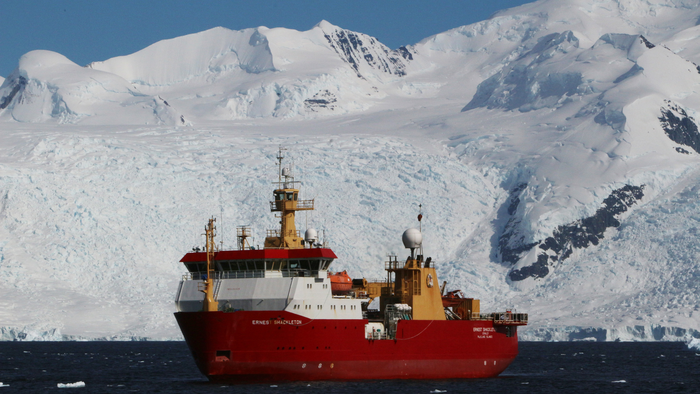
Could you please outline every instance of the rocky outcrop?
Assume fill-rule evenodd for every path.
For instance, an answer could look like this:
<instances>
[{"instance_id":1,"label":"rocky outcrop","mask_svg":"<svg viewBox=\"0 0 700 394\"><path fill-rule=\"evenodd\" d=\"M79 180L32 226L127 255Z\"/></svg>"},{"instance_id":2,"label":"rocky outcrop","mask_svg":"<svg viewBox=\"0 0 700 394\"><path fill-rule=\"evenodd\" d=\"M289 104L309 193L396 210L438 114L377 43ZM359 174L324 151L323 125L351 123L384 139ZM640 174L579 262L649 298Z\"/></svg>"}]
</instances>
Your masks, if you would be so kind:
<instances>
[{"instance_id":1,"label":"rocky outcrop","mask_svg":"<svg viewBox=\"0 0 700 394\"><path fill-rule=\"evenodd\" d=\"M12 86L8 94L0 98L0 110L7 108L13 100L17 95L19 93L25 88L27 84L27 80L23 76L19 76L16 80L11 82Z\"/></svg>"},{"instance_id":2,"label":"rocky outcrop","mask_svg":"<svg viewBox=\"0 0 700 394\"><path fill-rule=\"evenodd\" d=\"M695 119L688 115L685 110L678 105L666 99L665 101L666 106L661 108L661 115L659 119L662 128L667 136L673 141L681 145L687 146L700 154L700 133ZM675 148L680 153L688 153L682 148Z\"/></svg>"},{"instance_id":3,"label":"rocky outcrop","mask_svg":"<svg viewBox=\"0 0 700 394\"><path fill-rule=\"evenodd\" d=\"M359 77L364 78L362 72L363 64L371 68L391 75L402 76L406 75L406 62L413 59L411 52L406 47L402 47L397 50L393 51L370 36L338 28L328 31L324 27L324 35L330 45L342 59L350 65L355 71Z\"/></svg>"},{"instance_id":4,"label":"rocky outcrop","mask_svg":"<svg viewBox=\"0 0 700 394\"><path fill-rule=\"evenodd\" d=\"M321 109L333 110L336 108L337 98L333 93L326 89L317 93L311 98L305 100L304 104L307 110L311 111L316 112Z\"/></svg>"},{"instance_id":5,"label":"rocky outcrop","mask_svg":"<svg viewBox=\"0 0 700 394\"><path fill-rule=\"evenodd\" d=\"M553 232L552 236L534 244L523 244L515 249L509 249L509 245L501 246L501 256L510 259L502 261L513 264L513 260L520 257L537 244L538 251L536 262L530 265L511 270L507 277L512 281L519 281L529 278L542 278L550 274L550 269L570 257L575 249L583 249L593 245L597 245L604 237L604 233L608 228L620 226L619 217L644 196L644 185L638 186L626 185L621 188L613 191L603 202L603 206L592 216L578 220L569 224L560 226ZM512 238L513 236L510 232L505 234Z\"/></svg>"}]
</instances>

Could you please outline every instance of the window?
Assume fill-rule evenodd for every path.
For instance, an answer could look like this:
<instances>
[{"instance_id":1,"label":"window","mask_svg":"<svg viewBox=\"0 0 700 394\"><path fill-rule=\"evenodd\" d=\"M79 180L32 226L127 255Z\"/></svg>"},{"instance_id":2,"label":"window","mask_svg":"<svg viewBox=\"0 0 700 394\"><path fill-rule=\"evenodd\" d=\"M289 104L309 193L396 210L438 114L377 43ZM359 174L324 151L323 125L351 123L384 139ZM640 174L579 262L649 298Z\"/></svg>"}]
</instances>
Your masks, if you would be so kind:
<instances>
[{"instance_id":1,"label":"window","mask_svg":"<svg viewBox=\"0 0 700 394\"><path fill-rule=\"evenodd\" d=\"M320 260L316 259L312 260L310 260L310 266L311 270L319 270L319 266Z\"/></svg>"}]
</instances>

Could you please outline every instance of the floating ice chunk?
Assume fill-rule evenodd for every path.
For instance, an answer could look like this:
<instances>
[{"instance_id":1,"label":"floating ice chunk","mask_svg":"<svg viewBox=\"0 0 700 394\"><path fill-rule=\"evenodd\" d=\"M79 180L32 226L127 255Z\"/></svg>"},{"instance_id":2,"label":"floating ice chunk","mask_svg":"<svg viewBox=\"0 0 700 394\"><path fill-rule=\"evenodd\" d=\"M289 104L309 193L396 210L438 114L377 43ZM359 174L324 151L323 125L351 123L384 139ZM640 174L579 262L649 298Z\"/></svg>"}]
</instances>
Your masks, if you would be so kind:
<instances>
[{"instance_id":1,"label":"floating ice chunk","mask_svg":"<svg viewBox=\"0 0 700 394\"><path fill-rule=\"evenodd\" d=\"M617 381L612 381L612 383L627 383L626 380L615 380Z\"/></svg>"},{"instance_id":2,"label":"floating ice chunk","mask_svg":"<svg viewBox=\"0 0 700 394\"><path fill-rule=\"evenodd\" d=\"M437 393L444 393L448 391L446 390L441 390L437 389L429 392L432 394Z\"/></svg>"},{"instance_id":3,"label":"floating ice chunk","mask_svg":"<svg viewBox=\"0 0 700 394\"><path fill-rule=\"evenodd\" d=\"M3 384L3 382L0 382L0 387L8 387L11 385L7 384Z\"/></svg>"},{"instance_id":4,"label":"floating ice chunk","mask_svg":"<svg viewBox=\"0 0 700 394\"><path fill-rule=\"evenodd\" d=\"M79 382L71 383L62 384L64 383L58 383L57 386L59 388L78 388L85 387L85 383L82 381L77 381Z\"/></svg>"},{"instance_id":5,"label":"floating ice chunk","mask_svg":"<svg viewBox=\"0 0 700 394\"><path fill-rule=\"evenodd\" d=\"M700 350L700 339L696 338L692 338L687 344L688 348L694 350Z\"/></svg>"}]
</instances>

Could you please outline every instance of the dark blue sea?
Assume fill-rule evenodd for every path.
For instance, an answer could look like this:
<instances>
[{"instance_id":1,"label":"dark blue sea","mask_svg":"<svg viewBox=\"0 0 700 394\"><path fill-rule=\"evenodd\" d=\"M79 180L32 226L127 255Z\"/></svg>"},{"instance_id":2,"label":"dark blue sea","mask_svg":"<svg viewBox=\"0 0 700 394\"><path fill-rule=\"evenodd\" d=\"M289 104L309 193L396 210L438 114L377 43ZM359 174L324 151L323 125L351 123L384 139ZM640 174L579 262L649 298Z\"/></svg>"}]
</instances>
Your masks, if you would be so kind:
<instances>
[{"instance_id":1,"label":"dark blue sea","mask_svg":"<svg viewBox=\"0 0 700 394\"><path fill-rule=\"evenodd\" d=\"M90 393L332 393L344 394L377 393L587 393L700 393L700 355L681 343L521 343L519 356L499 378L468 380L326 382L308 382L244 385L226 385L209 383L199 373L184 342L0 342L0 394L20 392L25 393L65 392ZM83 388L58 388L59 384L81 382L86 383Z\"/></svg>"}]
</instances>

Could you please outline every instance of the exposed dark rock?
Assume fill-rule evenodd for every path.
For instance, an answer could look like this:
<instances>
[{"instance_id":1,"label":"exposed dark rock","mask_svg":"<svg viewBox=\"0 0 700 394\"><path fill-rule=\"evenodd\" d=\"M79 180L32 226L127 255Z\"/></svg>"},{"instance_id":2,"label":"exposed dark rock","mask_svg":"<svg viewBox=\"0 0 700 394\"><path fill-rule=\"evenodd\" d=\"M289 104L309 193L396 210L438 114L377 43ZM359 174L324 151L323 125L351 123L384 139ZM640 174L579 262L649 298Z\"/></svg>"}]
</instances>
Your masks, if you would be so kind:
<instances>
[{"instance_id":1,"label":"exposed dark rock","mask_svg":"<svg viewBox=\"0 0 700 394\"><path fill-rule=\"evenodd\" d=\"M304 101L306 108L312 111L316 111L321 108L333 110L335 109L335 105L333 104L337 102L337 97L328 90L324 90L317 93L311 98Z\"/></svg>"},{"instance_id":2,"label":"exposed dark rock","mask_svg":"<svg viewBox=\"0 0 700 394\"><path fill-rule=\"evenodd\" d=\"M8 107L14 98L20 91L24 89L27 84L26 78L20 76L17 81L8 95L0 99L0 110Z\"/></svg>"},{"instance_id":3,"label":"exposed dark rock","mask_svg":"<svg viewBox=\"0 0 700 394\"><path fill-rule=\"evenodd\" d=\"M529 266L524 267L519 270L514 270L509 273L509 277L511 281L518 281L523 280L530 277L535 278L542 278L549 274L548 262L547 261L548 258L546 254L539 254L536 262Z\"/></svg>"},{"instance_id":4,"label":"exposed dark rock","mask_svg":"<svg viewBox=\"0 0 700 394\"><path fill-rule=\"evenodd\" d=\"M330 45L340 56L345 61L353 68L359 77L363 78L360 72L360 62L364 61L368 65L373 68L394 75L403 76L406 74L404 60L412 60L412 55L406 47L402 47L395 51L391 51L384 45L369 36L363 35L349 31L339 29L327 34L326 32L325 37Z\"/></svg>"},{"instance_id":5,"label":"exposed dark rock","mask_svg":"<svg viewBox=\"0 0 700 394\"><path fill-rule=\"evenodd\" d=\"M675 150L679 153L686 154L690 154L690 152L680 147L676 147Z\"/></svg>"},{"instance_id":6,"label":"exposed dark rock","mask_svg":"<svg viewBox=\"0 0 700 394\"><path fill-rule=\"evenodd\" d=\"M627 185L614 191L603 201L603 205L593 216L579 220L567 225L559 226L553 233L551 237L539 242L539 249L537 261L531 265L509 272L509 278L513 281L518 281L528 278L541 278L547 275L552 267L567 259L572 254L574 249L582 249L592 245L597 245L604 237L604 232L611 227L619 227L620 223L618 217L643 197L644 185L638 186Z\"/></svg>"},{"instance_id":7,"label":"exposed dark rock","mask_svg":"<svg viewBox=\"0 0 700 394\"><path fill-rule=\"evenodd\" d=\"M655 45L648 41L644 36L641 35L639 36L642 42L643 43L644 43L646 47L650 49L655 47Z\"/></svg>"},{"instance_id":8,"label":"exposed dark rock","mask_svg":"<svg viewBox=\"0 0 700 394\"><path fill-rule=\"evenodd\" d=\"M694 67L695 67L697 72L700 74L700 66L699 66L695 63L693 62L689 62L692 63Z\"/></svg>"},{"instance_id":9,"label":"exposed dark rock","mask_svg":"<svg viewBox=\"0 0 700 394\"><path fill-rule=\"evenodd\" d=\"M406 46L402 46L397 49L397 50L393 51L403 58L410 61L414 59L413 58L412 54Z\"/></svg>"},{"instance_id":10,"label":"exposed dark rock","mask_svg":"<svg viewBox=\"0 0 700 394\"><path fill-rule=\"evenodd\" d=\"M677 143L691 148L696 152L700 153L700 134L698 131L698 127L694 119L687 114L684 109L668 100L665 99L666 107L661 109L662 116L659 118L662 127L668 137L673 141Z\"/></svg>"}]
</instances>

